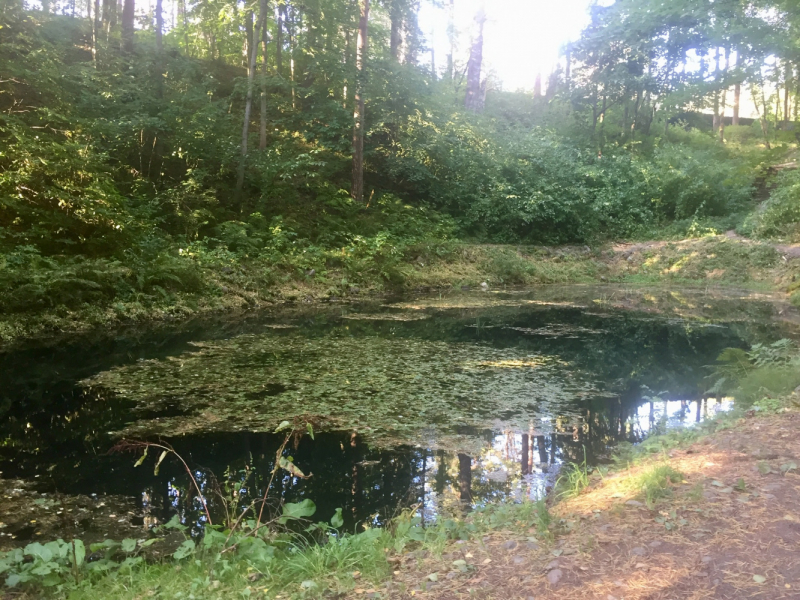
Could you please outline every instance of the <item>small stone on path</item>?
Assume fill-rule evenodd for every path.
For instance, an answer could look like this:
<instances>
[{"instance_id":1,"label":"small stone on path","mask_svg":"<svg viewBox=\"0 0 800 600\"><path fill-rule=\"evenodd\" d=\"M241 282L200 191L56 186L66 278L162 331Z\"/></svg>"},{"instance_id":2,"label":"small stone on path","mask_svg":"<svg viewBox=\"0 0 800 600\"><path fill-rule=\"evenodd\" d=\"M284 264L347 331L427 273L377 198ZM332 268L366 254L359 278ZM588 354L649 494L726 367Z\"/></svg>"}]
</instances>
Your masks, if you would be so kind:
<instances>
[{"instance_id":1,"label":"small stone on path","mask_svg":"<svg viewBox=\"0 0 800 600\"><path fill-rule=\"evenodd\" d=\"M519 565L523 564L527 561L524 557L520 556L515 556L511 559L514 565Z\"/></svg>"},{"instance_id":2,"label":"small stone on path","mask_svg":"<svg viewBox=\"0 0 800 600\"><path fill-rule=\"evenodd\" d=\"M517 548L518 544L515 540L510 540L505 542L502 545L503 549L510 550Z\"/></svg>"},{"instance_id":3,"label":"small stone on path","mask_svg":"<svg viewBox=\"0 0 800 600\"><path fill-rule=\"evenodd\" d=\"M559 569L554 569L547 574L547 580L550 585L554 585L558 584L562 577L564 573Z\"/></svg>"},{"instance_id":4,"label":"small stone on path","mask_svg":"<svg viewBox=\"0 0 800 600\"><path fill-rule=\"evenodd\" d=\"M638 556L643 556L647 553L646 552L645 548L641 547L635 547L631 550L631 554Z\"/></svg>"},{"instance_id":5,"label":"small stone on path","mask_svg":"<svg viewBox=\"0 0 800 600\"><path fill-rule=\"evenodd\" d=\"M629 500L624 503L629 506L639 507L644 506L642 502L634 500Z\"/></svg>"},{"instance_id":6,"label":"small stone on path","mask_svg":"<svg viewBox=\"0 0 800 600\"><path fill-rule=\"evenodd\" d=\"M649 546L652 548L656 548L661 546L662 544L662 542L657 540L649 543Z\"/></svg>"}]
</instances>

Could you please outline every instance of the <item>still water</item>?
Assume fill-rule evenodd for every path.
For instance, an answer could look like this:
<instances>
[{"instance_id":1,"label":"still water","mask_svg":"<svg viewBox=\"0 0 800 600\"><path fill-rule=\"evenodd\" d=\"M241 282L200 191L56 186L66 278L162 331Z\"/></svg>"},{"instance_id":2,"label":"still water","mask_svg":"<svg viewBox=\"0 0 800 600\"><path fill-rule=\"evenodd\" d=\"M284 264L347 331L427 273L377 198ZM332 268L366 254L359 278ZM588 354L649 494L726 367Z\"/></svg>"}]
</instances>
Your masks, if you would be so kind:
<instances>
[{"instance_id":1,"label":"still water","mask_svg":"<svg viewBox=\"0 0 800 600\"><path fill-rule=\"evenodd\" d=\"M573 286L494 292L468 292L440 297L284 309L279 312L52 343L0 355L0 549L35 539L132 537L175 514L199 531L205 522L197 496L181 463L171 455L155 470L158 451L136 468L141 451L131 452L129 441L160 440L169 444L186 460L210 505L213 520L262 496L268 483L272 502L312 499L318 507L316 518L327 520L341 507L348 529L365 522L379 524L412 505L426 519L490 501L541 497L554 485L561 465L573 461L602 462L619 442L637 443L652 432L691 425L730 407L729 401L707 397L709 366L722 349L798 336L797 313L769 297L733 292ZM305 434L293 437L282 453L309 477L299 478L282 469L270 478L285 433L273 433L287 419Z\"/></svg>"}]
</instances>

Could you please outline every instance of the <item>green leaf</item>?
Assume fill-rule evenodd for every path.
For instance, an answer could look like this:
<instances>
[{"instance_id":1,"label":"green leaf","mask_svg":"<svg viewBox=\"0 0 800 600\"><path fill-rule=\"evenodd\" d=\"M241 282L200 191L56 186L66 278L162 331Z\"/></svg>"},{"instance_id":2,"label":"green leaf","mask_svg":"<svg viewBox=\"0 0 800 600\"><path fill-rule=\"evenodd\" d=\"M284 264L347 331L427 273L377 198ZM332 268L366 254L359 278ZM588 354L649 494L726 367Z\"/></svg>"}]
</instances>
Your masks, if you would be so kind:
<instances>
[{"instance_id":1,"label":"green leaf","mask_svg":"<svg viewBox=\"0 0 800 600\"><path fill-rule=\"evenodd\" d=\"M331 525L335 528L339 528L343 526L344 522L342 514L342 508L337 508L335 513L333 517L332 517L330 521Z\"/></svg>"},{"instance_id":2,"label":"green leaf","mask_svg":"<svg viewBox=\"0 0 800 600\"><path fill-rule=\"evenodd\" d=\"M166 529L175 529L180 531L184 531L188 528L180 522L180 518L177 514L172 516L172 518L165 524L162 526Z\"/></svg>"},{"instance_id":3,"label":"green leaf","mask_svg":"<svg viewBox=\"0 0 800 600\"><path fill-rule=\"evenodd\" d=\"M135 539L127 538L122 540L121 548L123 552L128 553L134 552L136 549L137 543Z\"/></svg>"},{"instance_id":4,"label":"green leaf","mask_svg":"<svg viewBox=\"0 0 800 600\"><path fill-rule=\"evenodd\" d=\"M73 540L72 543L73 555L76 567L81 567L84 562L86 554L86 549L83 541L79 540Z\"/></svg>"},{"instance_id":5,"label":"green leaf","mask_svg":"<svg viewBox=\"0 0 800 600\"><path fill-rule=\"evenodd\" d=\"M180 560L185 558L193 554L195 550L195 542L190 539L184 541L173 554L173 559Z\"/></svg>"},{"instance_id":6,"label":"green leaf","mask_svg":"<svg viewBox=\"0 0 800 600\"><path fill-rule=\"evenodd\" d=\"M307 476L291 461L284 457L280 457L278 465L281 468L287 471L292 475L296 477L303 478L307 478Z\"/></svg>"},{"instance_id":7,"label":"green leaf","mask_svg":"<svg viewBox=\"0 0 800 600\"><path fill-rule=\"evenodd\" d=\"M154 470L154 474L156 477L159 473L159 469L161 464L167 455L169 451L164 450L159 457L155 466Z\"/></svg>"},{"instance_id":8,"label":"green leaf","mask_svg":"<svg viewBox=\"0 0 800 600\"><path fill-rule=\"evenodd\" d=\"M274 433L278 433L287 429L291 427L291 423L289 421L283 420L275 430Z\"/></svg>"},{"instance_id":9,"label":"green leaf","mask_svg":"<svg viewBox=\"0 0 800 600\"><path fill-rule=\"evenodd\" d=\"M310 423L306 423L307 432L313 441L315 439L314 434L313 425Z\"/></svg>"},{"instance_id":10,"label":"green leaf","mask_svg":"<svg viewBox=\"0 0 800 600\"><path fill-rule=\"evenodd\" d=\"M146 446L143 455L138 459L134 465L134 467L138 467L141 466L147 457L148 453L149 446Z\"/></svg>"},{"instance_id":11,"label":"green leaf","mask_svg":"<svg viewBox=\"0 0 800 600\"><path fill-rule=\"evenodd\" d=\"M25 546L24 550L24 554L38 559L45 563L51 561L54 555L51 549L37 542Z\"/></svg>"},{"instance_id":12,"label":"green leaf","mask_svg":"<svg viewBox=\"0 0 800 600\"><path fill-rule=\"evenodd\" d=\"M283 516L292 519L298 519L312 516L316 511L316 506L314 502L309 499L306 499L299 503L288 503L283 506Z\"/></svg>"}]
</instances>

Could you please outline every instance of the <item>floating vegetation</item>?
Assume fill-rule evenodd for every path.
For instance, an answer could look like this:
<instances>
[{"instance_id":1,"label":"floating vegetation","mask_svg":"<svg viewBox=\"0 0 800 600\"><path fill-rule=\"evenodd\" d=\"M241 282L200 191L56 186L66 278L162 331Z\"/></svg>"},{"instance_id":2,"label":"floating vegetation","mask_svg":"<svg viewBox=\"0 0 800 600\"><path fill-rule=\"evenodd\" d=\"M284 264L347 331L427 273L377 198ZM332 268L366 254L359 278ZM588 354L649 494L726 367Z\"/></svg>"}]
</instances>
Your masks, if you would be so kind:
<instances>
[{"instance_id":1,"label":"floating vegetation","mask_svg":"<svg viewBox=\"0 0 800 600\"><path fill-rule=\"evenodd\" d=\"M415 321L424 320L430 318L430 315L422 313L354 313L352 314L342 315L342 319L370 321Z\"/></svg>"},{"instance_id":2,"label":"floating vegetation","mask_svg":"<svg viewBox=\"0 0 800 600\"><path fill-rule=\"evenodd\" d=\"M506 327L506 329L517 331L529 335L538 335L550 337L562 337L574 339L581 337L583 335L595 335L608 333L608 331L603 329L594 329L571 324L557 323L545 327L535 328L513 327Z\"/></svg>"},{"instance_id":3,"label":"floating vegetation","mask_svg":"<svg viewBox=\"0 0 800 600\"><path fill-rule=\"evenodd\" d=\"M311 338L262 334L240 336L230 340L197 344L196 349L176 357L143 361L105 371L83 382L87 386L99 386L134 402L138 413L158 414L159 407L177 402L185 408L183 414L133 422L123 435L171 435L209 431L270 431L282 420L309 414L332 428L354 430L382 445L413 442L434 428L437 441L459 428L515 428L525 430L543 419L578 417L577 400L602 394L590 378L559 358L513 348L501 349L474 343L450 343L412 339L386 339L377 337Z\"/></svg>"}]
</instances>

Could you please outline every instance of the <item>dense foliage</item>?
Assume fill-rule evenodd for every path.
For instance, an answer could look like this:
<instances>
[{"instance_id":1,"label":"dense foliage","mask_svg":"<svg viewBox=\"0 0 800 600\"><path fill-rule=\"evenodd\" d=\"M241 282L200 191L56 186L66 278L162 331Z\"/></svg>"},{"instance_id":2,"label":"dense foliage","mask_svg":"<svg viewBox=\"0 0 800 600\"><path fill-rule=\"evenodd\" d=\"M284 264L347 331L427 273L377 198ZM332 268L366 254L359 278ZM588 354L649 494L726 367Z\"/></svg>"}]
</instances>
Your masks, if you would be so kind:
<instances>
[{"instance_id":1,"label":"dense foliage","mask_svg":"<svg viewBox=\"0 0 800 600\"><path fill-rule=\"evenodd\" d=\"M723 144L702 117L685 109L714 105L716 113L729 85L750 81L764 98L764 119L772 105L756 67L769 57L780 56L771 71L780 101L780 84L792 70L790 49L764 27L775 20L782 34L793 31L793 12L778 3L769 14L730 4L724 24L716 8L666 6L628 0L593 10L592 22L579 42L568 49L568 70L554 73L545 95L489 91L483 114L462 110L464 88L456 56L438 73L420 63L425 43L416 24L416 3L388 0L372 7L367 75L357 70L355 46L359 7L344 0L317 0L300 5L267 2L265 43L252 50L262 4L225 1L180 3L170 29L151 14L140 19L132 49L112 5L104 3L102 15L77 15L75 4L46 4L40 12L8 0L0 13L0 305L5 312L168 297L204 290L206 269L223 269L244 261L257 261L263 283L341 269L343 284L401 280L401 262L448 250L447 240L548 244L583 243L654 234L674 222L679 233L694 234L734 226L751 205L758 166L772 157L761 153L758 125L729 128L736 143ZM365 200L350 198L354 81L363 82L366 99ZM789 184L778 194L756 230L766 236L783 232L787 218L797 219L797 191ZM251 91L256 95L249 121L249 150L242 159L242 113ZM767 146L785 134L777 116L762 126ZM720 48L748 57L736 66L719 66ZM698 56L703 67L695 73L686 68ZM250 85L247 60L258 58ZM236 184L239 166L244 167L242 189ZM717 67L707 68L716 51Z\"/></svg>"}]
</instances>

